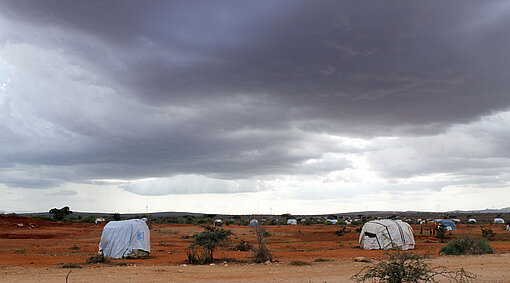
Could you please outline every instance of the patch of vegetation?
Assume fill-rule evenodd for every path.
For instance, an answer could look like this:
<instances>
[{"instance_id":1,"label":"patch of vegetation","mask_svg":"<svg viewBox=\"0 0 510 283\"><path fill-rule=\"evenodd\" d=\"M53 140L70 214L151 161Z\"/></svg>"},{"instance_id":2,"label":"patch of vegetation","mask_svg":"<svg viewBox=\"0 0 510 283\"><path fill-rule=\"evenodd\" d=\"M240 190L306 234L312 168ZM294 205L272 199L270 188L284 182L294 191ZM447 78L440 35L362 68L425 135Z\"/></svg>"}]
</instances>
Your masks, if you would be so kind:
<instances>
[{"instance_id":1,"label":"patch of vegetation","mask_svg":"<svg viewBox=\"0 0 510 283\"><path fill-rule=\"evenodd\" d=\"M97 217L94 215L88 215L90 216L85 216L78 220L78 222L83 223L95 223L95 220L99 217Z\"/></svg>"},{"instance_id":2,"label":"patch of vegetation","mask_svg":"<svg viewBox=\"0 0 510 283\"><path fill-rule=\"evenodd\" d=\"M25 249L21 248L19 248L15 250L14 253L17 254L25 254Z\"/></svg>"},{"instance_id":3,"label":"patch of vegetation","mask_svg":"<svg viewBox=\"0 0 510 283\"><path fill-rule=\"evenodd\" d=\"M55 220L54 218L49 216L43 215L32 215L28 217L35 219L39 219L43 220L50 221L54 222Z\"/></svg>"},{"instance_id":4,"label":"patch of vegetation","mask_svg":"<svg viewBox=\"0 0 510 283\"><path fill-rule=\"evenodd\" d=\"M347 230L347 227L343 227L339 229L340 230L335 231L335 235L339 236L343 236L345 233L349 233L350 231L351 230Z\"/></svg>"},{"instance_id":5,"label":"patch of vegetation","mask_svg":"<svg viewBox=\"0 0 510 283\"><path fill-rule=\"evenodd\" d=\"M488 240L484 238L480 239L476 239L470 236L465 236L456 238L449 241L448 244L440 249L440 254L453 255L461 255L470 254L472 255L477 254L492 254L493 250Z\"/></svg>"},{"instance_id":6,"label":"patch of vegetation","mask_svg":"<svg viewBox=\"0 0 510 283\"><path fill-rule=\"evenodd\" d=\"M91 264L104 263L108 264L112 262L106 257L102 254L97 254L88 258L86 261L87 264Z\"/></svg>"},{"instance_id":7,"label":"patch of vegetation","mask_svg":"<svg viewBox=\"0 0 510 283\"><path fill-rule=\"evenodd\" d=\"M322 258L318 258L313 261L318 262L329 262L333 261L330 259Z\"/></svg>"},{"instance_id":8,"label":"patch of vegetation","mask_svg":"<svg viewBox=\"0 0 510 283\"><path fill-rule=\"evenodd\" d=\"M81 268L83 267L79 264L73 263L66 263L62 265L62 268Z\"/></svg>"},{"instance_id":9,"label":"patch of vegetation","mask_svg":"<svg viewBox=\"0 0 510 283\"><path fill-rule=\"evenodd\" d=\"M289 265L296 266L310 266L311 264L311 263L298 260L294 260L290 262Z\"/></svg>"},{"instance_id":10,"label":"patch of vegetation","mask_svg":"<svg viewBox=\"0 0 510 283\"><path fill-rule=\"evenodd\" d=\"M78 246L74 245L68 249L73 250L79 250L80 248Z\"/></svg>"},{"instance_id":11,"label":"patch of vegetation","mask_svg":"<svg viewBox=\"0 0 510 283\"><path fill-rule=\"evenodd\" d=\"M357 282L385 282L389 283L408 282L439 282L440 278L453 282L470 282L477 276L462 269L458 271L451 271L442 266L432 267L420 256L412 253L398 252L389 253L387 258L379 261L376 265L364 267L359 273L350 278Z\"/></svg>"}]
</instances>

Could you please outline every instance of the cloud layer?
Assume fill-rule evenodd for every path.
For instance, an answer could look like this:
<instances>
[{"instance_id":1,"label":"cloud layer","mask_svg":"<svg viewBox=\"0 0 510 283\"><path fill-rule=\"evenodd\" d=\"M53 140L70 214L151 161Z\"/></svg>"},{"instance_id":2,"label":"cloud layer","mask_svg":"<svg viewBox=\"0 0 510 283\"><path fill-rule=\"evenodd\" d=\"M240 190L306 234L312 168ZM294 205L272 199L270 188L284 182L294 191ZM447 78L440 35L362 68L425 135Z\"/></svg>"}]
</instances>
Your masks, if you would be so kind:
<instances>
[{"instance_id":1,"label":"cloud layer","mask_svg":"<svg viewBox=\"0 0 510 283\"><path fill-rule=\"evenodd\" d=\"M165 1L21 1L0 1L0 183L13 188L54 188L69 183L95 184L117 182L124 190L144 195L278 191L289 184L305 198L317 191L349 195L343 187L362 192L364 187L415 191L458 185L506 186L508 182L509 153L508 140L509 135L510 77L510 4L498 1L449 2L429 1L421 3L394 2L306 1L266 1L258 3ZM308 183L306 190L295 183L303 178ZM428 180L420 183L414 179L429 176ZM323 185L325 181L334 183L330 187Z\"/></svg>"}]
</instances>

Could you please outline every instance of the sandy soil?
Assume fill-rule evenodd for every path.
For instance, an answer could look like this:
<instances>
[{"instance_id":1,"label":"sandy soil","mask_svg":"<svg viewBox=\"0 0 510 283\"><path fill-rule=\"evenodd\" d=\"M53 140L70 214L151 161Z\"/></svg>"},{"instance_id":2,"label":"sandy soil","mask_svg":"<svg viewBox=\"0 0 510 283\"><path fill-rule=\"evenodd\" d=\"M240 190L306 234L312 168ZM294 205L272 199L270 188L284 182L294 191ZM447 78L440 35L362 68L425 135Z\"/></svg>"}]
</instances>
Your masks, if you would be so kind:
<instances>
[{"instance_id":1,"label":"sandy soil","mask_svg":"<svg viewBox=\"0 0 510 283\"><path fill-rule=\"evenodd\" d=\"M184 251L190 244L189 235L202 230L201 226L160 224L151 225L151 255L148 259L128 260L118 260L130 264L126 266L84 265L83 269L64 269L60 266L65 263L83 264L87 258L96 253L104 224L62 224L21 217L0 217L0 282L65 282L66 275L70 271L69 282L210 282L218 281L249 282L345 282L368 263L353 262L354 257L362 256L373 260L384 257L384 251L368 251L360 249L357 242L359 233L355 232L356 227L349 227L350 232L339 238L333 233L340 228L332 225L292 226L267 226L266 229L273 235L267 238L269 248L279 263L267 265L255 265L250 263L252 253L236 251L228 247L217 251L214 257L226 259L226 265L221 262L214 266L183 266L187 257ZM438 251L444 244L429 235L426 229L421 236L419 226L414 226L417 253L429 256L433 265L443 265L456 269L462 268L479 275L477 282L510 282L510 233L506 232L503 225L490 225L496 234L491 244L495 251L496 255L470 256L439 256ZM244 240L255 243L255 235L253 227L241 226L228 226L235 234L234 243ZM481 235L479 225L459 225L459 231L453 232L453 236L464 234ZM312 266L292 266L287 264L293 260L308 261ZM332 260L329 262L314 262L318 257ZM231 262L227 259L234 259L239 262Z\"/></svg>"}]
</instances>

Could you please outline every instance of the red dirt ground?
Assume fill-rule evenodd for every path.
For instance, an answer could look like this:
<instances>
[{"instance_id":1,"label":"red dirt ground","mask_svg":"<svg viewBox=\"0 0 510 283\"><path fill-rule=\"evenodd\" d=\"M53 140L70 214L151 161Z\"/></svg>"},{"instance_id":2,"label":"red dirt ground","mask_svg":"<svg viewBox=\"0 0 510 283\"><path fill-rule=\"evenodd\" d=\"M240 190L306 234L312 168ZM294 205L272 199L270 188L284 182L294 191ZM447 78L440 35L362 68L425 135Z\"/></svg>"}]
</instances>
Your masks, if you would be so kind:
<instances>
[{"instance_id":1,"label":"red dirt ground","mask_svg":"<svg viewBox=\"0 0 510 283\"><path fill-rule=\"evenodd\" d=\"M92 255L97 253L102 230L105 224L57 223L17 216L0 216L0 267L7 268L21 267L26 268L58 268L64 263L75 263L82 264ZM347 261L352 262L352 258L361 256L370 259L384 258L385 251L367 250L359 249L357 226L351 226L347 228L350 232L338 238L334 232L341 227L336 225L313 225L309 226L295 225L283 225L281 226L264 226L271 236L267 238L267 245L276 260L283 264L296 260L312 262L319 258L325 258L338 262ZM188 236L203 230L202 226L181 224L151 224L151 255L148 259L118 260L141 266L178 266L185 263L186 259L185 249L189 246L191 241ZM446 244L429 235L428 230L423 231L424 235L420 235L420 225L413 225L416 244L414 252L434 258L438 258L439 249ZM484 225L492 228L496 235L491 244L496 254L510 253L510 233L504 230L504 225ZM229 225L222 228L230 229L235 235L232 239L234 244L244 240L255 244L255 228L248 226ZM215 259L229 258L241 261L251 261L251 252L236 251L229 247L216 250ZM462 224L452 233L453 237L464 234L470 234L477 237L481 236L480 226Z\"/></svg>"}]
</instances>

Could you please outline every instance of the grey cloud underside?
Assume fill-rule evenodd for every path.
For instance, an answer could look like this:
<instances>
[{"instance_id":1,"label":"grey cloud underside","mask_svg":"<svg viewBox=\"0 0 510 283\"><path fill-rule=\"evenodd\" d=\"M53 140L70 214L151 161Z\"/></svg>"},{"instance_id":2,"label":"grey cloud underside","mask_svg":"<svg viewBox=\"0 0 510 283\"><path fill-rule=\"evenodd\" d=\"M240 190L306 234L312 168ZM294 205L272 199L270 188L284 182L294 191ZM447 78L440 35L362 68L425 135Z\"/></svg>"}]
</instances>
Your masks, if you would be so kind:
<instances>
[{"instance_id":1,"label":"grey cloud underside","mask_svg":"<svg viewBox=\"0 0 510 283\"><path fill-rule=\"evenodd\" d=\"M32 66L51 69L58 75L49 75L61 92L44 83L16 92L17 83L13 77L9 95L13 96L8 108L16 113L5 114L0 143L10 146L0 151L0 167L11 168L17 166L40 172L32 179L10 174L8 185L25 187L50 186L68 181L86 182L92 179L166 177L181 174L201 174L218 178L233 179L275 174L313 174L350 168L350 162L343 158L311 165L306 161L323 158L327 152L361 154L358 149L318 137L320 133L362 137L438 135L456 124L475 121L482 116L509 108L510 18L508 6L498 1L448 2L441 1L413 2L349 1L207 2L171 1L0 1L0 15L13 29L0 29L1 47L10 44L36 45L67 57L61 65L44 61L20 68L20 72L35 72ZM371 156L375 168L391 177L435 173L437 168L447 172L454 171L456 158L439 165L408 168L409 173L385 166L378 156ZM491 161L474 159L472 168L486 168ZM15 127L25 123L37 123L27 131ZM54 103L44 102L44 97L56 97ZM32 117L31 121L20 119L20 114ZM506 167L504 158L496 168ZM67 173L55 178L60 169Z\"/></svg>"},{"instance_id":2,"label":"grey cloud underside","mask_svg":"<svg viewBox=\"0 0 510 283\"><path fill-rule=\"evenodd\" d=\"M464 122L509 106L510 96L507 92L510 75L507 67L510 57L508 50L510 17L501 16L495 20L476 24L476 20L484 18L490 9L497 9L496 2L445 3L433 2L417 4L398 1L390 3L311 2L264 2L257 5L225 2L217 3L156 2L152 5L135 1L111 2L51 1L26 4L10 1L12 18L22 16L35 24L58 25L99 38L110 46L109 50L98 50L75 38L72 52L85 57L106 75L145 103L181 105L199 103L205 100L225 99L241 94L259 97L280 111L270 113L283 120L303 121L303 127L334 132L357 132L368 136L373 131L410 132L415 134L422 130L437 131L455 122Z\"/></svg>"}]
</instances>

